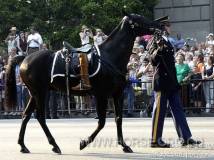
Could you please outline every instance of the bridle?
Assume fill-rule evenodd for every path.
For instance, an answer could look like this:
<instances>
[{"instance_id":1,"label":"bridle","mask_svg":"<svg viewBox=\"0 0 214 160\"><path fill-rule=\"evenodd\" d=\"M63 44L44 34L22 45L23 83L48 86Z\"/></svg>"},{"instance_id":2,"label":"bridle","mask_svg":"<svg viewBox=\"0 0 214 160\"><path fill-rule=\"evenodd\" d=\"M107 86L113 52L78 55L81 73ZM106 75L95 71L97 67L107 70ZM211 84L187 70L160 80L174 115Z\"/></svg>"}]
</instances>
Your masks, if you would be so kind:
<instances>
[{"instance_id":1,"label":"bridle","mask_svg":"<svg viewBox=\"0 0 214 160\"><path fill-rule=\"evenodd\" d=\"M142 26L142 25L138 23L133 21L130 17L126 16L124 18L124 24L125 22L128 23L135 36L137 36L136 29L137 28L143 27Z\"/></svg>"},{"instance_id":2,"label":"bridle","mask_svg":"<svg viewBox=\"0 0 214 160\"><path fill-rule=\"evenodd\" d=\"M148 30L155 31L156 30L155 27L150 27L148 26L147 28L147 25L143 23L140 23L133 21L133 19L128 16L125 16L124 19L125 22L127 22L135 35L136 36L138 36L139 33L136 33L136 29L143 30Z\"/></svg>"}]
</instances>

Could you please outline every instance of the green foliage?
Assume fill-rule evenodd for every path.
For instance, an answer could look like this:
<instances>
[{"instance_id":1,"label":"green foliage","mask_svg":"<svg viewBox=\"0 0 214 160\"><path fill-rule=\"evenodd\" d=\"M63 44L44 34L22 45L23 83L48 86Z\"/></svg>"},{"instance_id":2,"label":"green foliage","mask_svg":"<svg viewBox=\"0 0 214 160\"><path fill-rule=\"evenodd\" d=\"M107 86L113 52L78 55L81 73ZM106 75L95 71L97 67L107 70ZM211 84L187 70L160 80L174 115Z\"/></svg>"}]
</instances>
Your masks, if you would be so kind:
<instances>
[{"instance_id":1,"label":"green foliage","mask_svg":"<svg viewBox=\"0 0 214 160\"><path fill-rule=\"evenodd\" d=\"M98 28L102 28L105 33L108 35L119 22L123 16L121 11L124 6L126 6L126 11L130 13L134 13L143 14L148 17L152 18L153 7L157 2L157 0L91 0L0 0L0 37L1 41L4 40L8 33L11 26L16 26L20 30L28 31L28 29L32 24L36 27L41 34L44 40L48 43L55 49L61 48L61 44L63 40L67 40L74 46L78 47L80 44L79 34L80 26L84 24L94 29L98 27Z\"/></svg>"}]
</instances>

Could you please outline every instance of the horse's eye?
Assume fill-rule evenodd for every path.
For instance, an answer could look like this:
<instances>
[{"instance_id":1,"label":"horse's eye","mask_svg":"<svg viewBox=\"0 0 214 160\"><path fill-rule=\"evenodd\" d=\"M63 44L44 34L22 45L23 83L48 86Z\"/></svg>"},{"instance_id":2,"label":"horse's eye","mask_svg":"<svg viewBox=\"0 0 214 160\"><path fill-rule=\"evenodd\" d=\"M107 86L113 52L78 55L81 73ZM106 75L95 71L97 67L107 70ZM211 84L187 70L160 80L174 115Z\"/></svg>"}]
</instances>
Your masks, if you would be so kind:
<instances>
[{"instance_id":1,"label":"horse's eye","mask_svg":"<svg viewBox=\"0 0 214 160\"><path fill-rule=\"evenodd\" d=\"M139 24L138 23L134 23L135 26L138 27L139 27Z\"/></svg>"}]
</instances>

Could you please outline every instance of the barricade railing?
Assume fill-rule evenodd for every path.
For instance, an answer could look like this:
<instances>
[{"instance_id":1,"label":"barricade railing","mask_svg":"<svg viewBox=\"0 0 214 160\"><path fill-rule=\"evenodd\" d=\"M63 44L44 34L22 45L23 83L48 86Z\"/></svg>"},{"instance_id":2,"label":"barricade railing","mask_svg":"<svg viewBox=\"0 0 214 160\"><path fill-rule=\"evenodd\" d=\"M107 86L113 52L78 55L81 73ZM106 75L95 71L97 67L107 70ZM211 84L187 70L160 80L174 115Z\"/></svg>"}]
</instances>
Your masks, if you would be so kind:
<instances>
[{"instance_id":1,"label":"barricade railing","mask_svg":"<svg viewBox=\"0 0 214 160\"><path fill-rule=\"evenodd\" d=\"M184 110L188 111L192 111L193 113L210 112L214 111L214 80L192 80L182 84L180 91L181 98L183 105ZM127 87L124 92L124 113L134 112L138 112L143 111L151 115L154 100L152 88L152 81L139 82L141 81L131 84L131 86ZM70 101L71 106L70 111L71 109L72 114L76 114L80 113L84 115L88 115L88 114L96 112L96 105L95 100L93 96L71 96ZM58 92L54 92L54 98L54 102L47 102L50 112L56 112L57 108L57 114L61 117L68 116L68 111L66 95L65 93ZM4 112L4 86L0 85L0 115L21 115L21 114L27 103L29 95L27 90L25 86L22 86L21 99L21 106L17 107L11 112ZM111 113L114 110L113 99L110 99L108 102L107 112Z\"/></svg>"}]
</instances>

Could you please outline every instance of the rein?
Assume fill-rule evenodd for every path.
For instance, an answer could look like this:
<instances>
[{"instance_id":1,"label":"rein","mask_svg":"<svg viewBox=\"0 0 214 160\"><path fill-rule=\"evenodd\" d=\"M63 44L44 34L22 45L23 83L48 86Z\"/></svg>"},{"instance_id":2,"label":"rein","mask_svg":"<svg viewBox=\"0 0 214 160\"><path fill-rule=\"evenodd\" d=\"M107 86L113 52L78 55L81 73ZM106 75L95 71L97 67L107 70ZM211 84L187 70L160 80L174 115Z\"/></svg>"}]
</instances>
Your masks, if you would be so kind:
<instances>
[{"instance_id":1,"label":"rein","mask_svg":"<svg viewBox=\"0 0 214 160\"><path fill-rule=\"evenodd\" d=\"M127 73L128 72L122 72L113 64L106 59L102 58L100 58L102 57L98 55L94 57L96 58L94 59L96 59L104 66L109 69L110 72L111 70L111 74L112 73L116 76L120 76L125 78ZM126 17L125 16L124 21L126 21L129 25L130 27L133 32L134 35L136 35L134 28L142 26L140 24L136 23L133 22L130 18Z\"/></svg>"}]
</instances>

